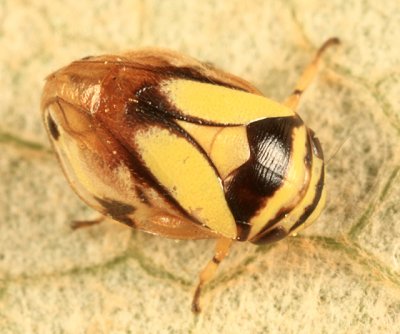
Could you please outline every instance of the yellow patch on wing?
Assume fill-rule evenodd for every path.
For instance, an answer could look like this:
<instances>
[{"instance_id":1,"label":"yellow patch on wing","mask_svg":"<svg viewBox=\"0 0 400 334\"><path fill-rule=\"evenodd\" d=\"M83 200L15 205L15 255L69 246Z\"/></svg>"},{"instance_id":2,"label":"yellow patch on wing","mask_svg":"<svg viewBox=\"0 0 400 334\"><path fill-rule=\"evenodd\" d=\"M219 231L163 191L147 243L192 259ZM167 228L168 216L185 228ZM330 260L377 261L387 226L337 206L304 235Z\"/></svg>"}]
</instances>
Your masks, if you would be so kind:
<instances>
[{"instance_id":1,"label":"yellow patch on wing","mask_svg":"<svg viewBox=\"0 0 400 334\"><path fill-rule=\"evenodd\" d=\"M195 123L192 123L184 121L177 120L176 123L186 131L205 151L210 156L211 148L215 139L218 134L223 128L215 126L207 126Z\"/></svg>"},{"instance_id":2,"label":"yellow patch on wing","mask_svg":"<svg viewBox=\"0 0 400 334\"><path fill-rule=\"evenodd\" d=\"M305 188L308 184L310 175L304 162L307 152L307 148L305 144L307 141L306 137L307 135L305 126L301 126L293 130L293 144L292 151L293 155L291 158L286 177L282 185L267 202L264 208L259 211L260 212L249 221L252 226L248 239L250 239L258 233L265 225L265 224L276 216L282 208L291 206L300 200L302 194L301 190Z\"/></svg>"},{"instance_id":3,"label":"yellow patch on wing","mask_svg":"<svg viewBox=\"0 0 400 334\"><path fill-rule=\"evenodd\" d=\"M225 127L217 134L212 145L210 155L211 160L214 162L220 174L222 179L225 179L231 172L239 167L246 162L250 157L250 150L248 141L246 128L242 125L237 127Z\"/></svg>"},{"instance_id":4,"label":"yellow patch on wing","mask_svg":"<svg viewBox=\"0 0 400 334\"><path fill-rule=\"evenodd\" d=\"M224 179L234 170L247 161L250 157L250 150L245 126L223 127L207 126L203 126L195 123L191 123L183 121L176 121L180 126L191 135L194 140L203 148L216 167L221 178Z\"/></svg>"},{"instance_id":5,"label":"yellow patch on wing","mask_svg":"<svg viewBox=\"0 0 400 334\"><path fill-rule=\"evenodd\" d=\"M166 80L161 87L161 91L166 95L169 100L183 115L221 124L235 124L239 125L246 124L259 119L290 116L294 115L293 111L285 106L263 96L229 88L218 85L182 79Z\"/></svg>"},{"instance_id":6,"label":"yellow patch on wing","mask_svg":"<svg viewBox=\"0 0 400 334\"><path fill-rule=\"evenodd\" d=\"M188 213L213 230L228 238L235 238L237 233L236 225L225 198L221 181L202 153L197 150L186 138L175 135L166 129L153 127L136 132L134 138L138 152L147 167L156 178L180 204Z\"/></svg>"}]
</instances>

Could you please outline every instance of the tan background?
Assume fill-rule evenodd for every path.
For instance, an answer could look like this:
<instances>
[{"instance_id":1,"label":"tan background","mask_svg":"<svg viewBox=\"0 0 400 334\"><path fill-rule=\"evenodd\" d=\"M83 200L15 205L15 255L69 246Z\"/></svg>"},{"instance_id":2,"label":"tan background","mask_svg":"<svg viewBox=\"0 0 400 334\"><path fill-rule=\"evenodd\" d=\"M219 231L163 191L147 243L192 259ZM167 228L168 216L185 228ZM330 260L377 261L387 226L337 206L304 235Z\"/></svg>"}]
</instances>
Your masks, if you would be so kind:
<instances>
[{"instance_id":1,"label":"tan background","mask_svg":"<svg viewBox=\"0 0 400 334\"><path fill-rule=\"evenodd\" d=\"M1 0L0 8L0 333L372 333L400 333L400 34L400 4L398 0L274 1L178 1L142 1ZM40 120L39 101L45 75L79 57L149 46L168 47L191 55L248 79L270 97L281 100L290 92L300 72L322 42L332 36L341 37L343 45L327 54L318 78L303 100L299 113L321 138L328 162L327 187L329 197L326 210L320 219L301 236L264 248L242 243L235 246L229 258L221 266L218 276L205 292L203 300L204 311L197 319L190 311L190 303L198 271L212 255L213 241L173 241L147 235L114 223L75 232L68 227L71 220L93 217L93 212L84 206L69 188L52 153Z\"/></svg>"}]
</instances>

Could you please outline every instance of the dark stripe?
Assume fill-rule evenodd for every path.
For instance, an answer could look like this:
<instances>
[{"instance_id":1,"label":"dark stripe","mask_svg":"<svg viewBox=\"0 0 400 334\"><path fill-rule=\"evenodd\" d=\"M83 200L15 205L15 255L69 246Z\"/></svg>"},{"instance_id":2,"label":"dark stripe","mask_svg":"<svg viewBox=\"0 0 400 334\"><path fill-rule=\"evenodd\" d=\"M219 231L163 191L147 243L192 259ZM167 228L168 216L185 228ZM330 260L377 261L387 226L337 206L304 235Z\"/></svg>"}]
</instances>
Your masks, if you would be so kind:
<instances>
[{"instance_id":1,"label":"dark stripe","mask_svg":"<svg viewBox=\"0 0 400 334\"><path fill-rule=\"evenodd\" d=\"M134 166L135 174L137 174L136 180L141 180L145 187L146 184L155 190L173 207L185 217L194 222L201 224L198 220L190 215L180 204L168 191L163 185L161 185L151 172L143 163L140 158L137 157L137 153L129 147L122 144L125 149L127 149L129 153L129 159L131 163Z\"/></svg>"},{"instance_id":2,"label":"dark stripe","mask_svg":"<svg viewBox=\"0 0 400 334\"><path fill-rule=\"evenodd\" d=\"M294 208L292 207L290 208L284 208L279 211L275 217L268 222L266 222L266 225L249 241L254 242L255 242L261 238L263 238L264 235L270 231L272 227L280 222L285 216L287 214Z\"/></svg>"},{"instance_id":3,"label":"dark stripe","mask_svg":"<svg viewBox=\"0 0 400 334\"><path fill-rule=\"evenodd\" d=\"M88 55L90 56L86 56L80 59L80 61L86 61L94 57L95 56Z\"/></svg>"},{"instance_id":4,"label":"dark stripe","mask_svg":"<svg viewBox=\"0 0 400 334\"><path fill-rule=\"evenodd\" d=\"M183 128L179 126L171 116L159 111L169 107L167 107L168 102L163 97L151 103L143 100L143 96L133 101L128 101L125 106L125 112L126 120L131 126L131 132L139 130L137 129L157 126L170 132L175 135L183 138L193 145L196 150L202 154L204 159L208 162L209 166L214 170L215 177L220 179L219 173L214 164L204 150L190 134L186 132ZM131 151L132 158L135 157L138 161L134 166L140 168L140 175L146 174L147 175L143 178L150 183L152 187L160 191L164 198L186 217L193 222L203 226L205 225L188 212L180 204L163 185L160 184L156 178L146 166L138 154L134 149L126 148ZM132 140L128 145L135 145Z\"/></svg>"},{"instance_id":5,"label":"dark stripe","mask_svg":"<svg viewBox=\"0 0 400 334\"><path fill-rule=\"evenodd\" d=\"M189 80L221 86L228 88L237 90L244 91L243 88L238 87L219 80L215 77L209 77L204 74L204 68L198 67L199 68L193 67L184 67L167 66L163 67L156 67L152 70L158 73L162 74L166 74L172 78L176 78ZM208 69L211 67L204 66Z\"/></svg>"},{"instance_id":6,"label":"dark stripe","mask_svg":"<svg viewBox=\"0 0 400 334\"><path fill-rule=\"evenodd\" d=\"M301 90L297 89L293 91L292 95L300 95L304 92Z\"/></svg>"},{"instance_id":7,"label":"dark stripe","mask_svg":"<svg viewBox=\"0 0 400 334\"><path fill-rule=\"evenodd\" d=\"M141 202L150 206L151 204L147 196L144 191L143 191L141 187L137 186L136 185L135 190L136 194L138 198L139 198Z\"/></svg>"},{"instance_id":8,"label":"dark stripe","mask_svg":"<svg viewBox=\"0 0 400 334\"><path fill-rule=\"evenodd\" d=\"M276 242L283 239L284 238L288 235L288 233L285 228L281 226L278 226L268 231L263 235L255 239L252 239L251 242L258 245L268 244L271 243Z\"/></svg>"},{"instance_id":9,"label":"dark stripe","mask_svg":"<svg viewBox=\"0 0 400 334\"><path fill-rule=\"evenodd\" d=\"M124 140L132 138L121 131L118 131L120 127L107 127L102 120L98 120L98 126L102 127L103 130L108 131L111 137L120 145L118 153L123 156L123 162L128 168L134 179L138 182L140 182L143 187L151 187L156 191L172 206L185 217L189 220L201 224L199 221L190 215L186 211L179 203L158 181L144 164L138 156L134 148L131 148L132 142L126 144ZM132 132L137 130L132 123L128 130Z\"/></svg>"},{"instance_id":10,"label":"dark stripe","mask_svg":"<svg viewBox=\"0 0 400 334\"><path fill-rule=\"evenodd\" d=\"M131 96L134 97L134 93L137 89L133 81L133 86L129 87L130 82L123 78L119 83L112 80L115 74L112 70L108 79L103 81L102 86L104 92L109 92L110 96L102 99L100 108L103 110L108 109L112 111L108 113L104 111L91 115L98 121L98 126L107 131L110 135L119 145L119 153L123 158L124 164L128 167L130 172L133 177L143 188L150 187L160 194L164 199L168 203L184 217L193 222L201 224L198 220L191 216L157 179L144 164L137 151L132 140L132 134L137 131L151 124L156 124L162 120L162 115L150 111L155 109L148 108L146 113L140 107L137 100L130 98L124 92L134 89ZM148 80L155 80L155 78L148 78Z\"/></svg>"},{"instance_id":11,"label":"dark stripe","mask_svg":"<svg viewBox=\"0 0 400 334\"><path fill-rule=\"evenodd\" d=\"M308 171L306 172L310 173L312 165L313 159L313 149L312 140L309 134L307 132L306 142L307 141L306 146L307 144L307 152L304 161L306 167ZM308 130L310 129L306 128L307 131L310 131Z\"/></svg>"},{"instance_id":12,"label":"dark stripe","mask_svg":"<svg viewBox=\"0 0 400 334\"><path fill-rule=\"evenodd\" d=\"M239 241L247 241L248 237L249 233L250 235L251 228L252 226L246 222L237 221L236 219L237 231L237 235L236 240Z\"/></svg>"},{"instance_id":13,"label":"dark stripe","mask_svg":"<svg viewBox=\"0 0 400 334\"><path fill-rule=\"evenodd\" d=\"M137 105L133 106L128 104L125 109L125 113L128 117L127 118L128 122L132 122L133 118L138 127L143 127L158 126L169 131L175 135L183 138L193 145L196 150L202 154L204 159L209 163L210 167L214 170L216 177L220 178L219 172L207 153L199 143L185 130L179 125L171 115L160 112L162 106L156 107L156 103L143 103L142 99L138 99ZM168 103L163 97L160 97L160 101L158 103L164 107L169 108ZM135 108L135 112L132 112L131 108Z\"/></svg>"},{"instance_id":14,"label":"dark stripe","mask_svg":"<svg viewBox=\"0 0 400 334\"><path fill-rule=\"evenodd\" d=\"M47 115L47 122L49 131L51 135L54 140L58 140L58 139L60 135L57 125L54 120L50 114L50 112L48 112Z\"/></svg>"},{"instance_id":15,"label":"dark stripe","mask_svg":"<svg viewBox=\"0 0 400 334\"><path fill-rule=\"evenodd\" d=\"M322 170L319 181L318 181L315 192L316 194L312 203L304 209L304 211L302 215L296 223L290 228L289 233L290 233L303 224L312 213L318 204L320 200L322 193L324 185L324 176L325 172L323 167Z\"/></svg>"},{"instance_id":16,"label":"dark stripe","mask_svg":"<svg viewBox=\"0 0 400 334\"><path fill-rule=\"evenodd\" d=\"M312 148L314 155L323 160L324 158L322 147L319 140L315 135L314 131L310 129L308 129L309 133L309 137L312 144Z\"/></svg>"},{"instance_id":17,"label":"dark stripe","mask_svg":"<svg viewBox=\"0 0 400 334\"><path fill-rule=\"evenodd\" d=\"M135 211L135 207L129 204L124 203L122 202L107 198L103 198L95 197L96 201L106 210L108 214L113 217L116 216L122 216L133 213Z\"/></svg>"},{"instance_id":18,"label":"dark stripe","mask_svg":"<svg viewBox=\"0 0 400 334\"><path fill-rule=\"evenodd\" d=\"M205 119L188 115L184 113L179 109L169 102L168 97L162 94L158 85L147 85L138 90L135 95L136 99L138 102L135 111L140 110L144 110L149 109L156 110L159 115L164 115L164 117L172 118L184 121L201 125L216 126L237 126L243 124L233 123L221 123L215 122ZM203 103L205 101L200 101Z\"/></svg>"},{"instance_id":19,"label":"dark stripe","mask_svg":"<svg viewBox=\"0 0 400 334\"><path fill-rule=\"evenodd\" d=\"M104 213L109 216L115 220L123 223L129 226L134 227L135 225L133 221L128 215L131 214L136 210L134 206L122 202L107 198L94 197L97 202L103 207L105 211Z\"/></svg>"},{"instance_id":20,"label":"dark stripe","mask_svg":"<svg viewBox=\"0 0 400 334\"><path fill-rule=\"evenodd\" d=\"M253 240L256 240L264 235L265 232L269 230L275 225L285 218L285 216L291 212L296 206L298 202L289 207L279 209L280 210L274 218L267 222L265 226L253 237ZM305 165L308 170L308 173L310 173L310 169L312 164L312 146L311 142L310 137L307 137L307 152L304 161ZM307 188L305 188L303 195L304 196L305 191L306 193Z\"/></svg>"},{"instance_id":21,"label":"dark stripe","mask_svg":"<svg viewBox=\"0 0 400 334\"><path fill-rule=\"evenodd\" d=\"M227 178L224 183L226 197L230 208L235 218L238 225L243 225L245 231L249 231L248 224L249 220L264 206L269 197L272 197L285 181L287 171L292 153L292 134L294 129L304 124L298 116L291 117L269 118L254 122L248 125L247 129L247 133L250 149L250 159Z\"/></svg>"},{"instance_id":22,"label":"dark stripe","mask_svg":"<svg viewBox=\"0 0 400 334\"><path fill-rule=\"evenodd\" d=\"M212 259L212 262L218 265L221 261L214 256Z\"/></svg>"},{"instance_id":23,"label":"dark stripe","mask_svg":"<svg viewBox=\"0 0 400 334\"><path fill-rule=\"evenodd\" d=\"M136 226L136 225L132 218L130 218L126 216L122 217L121 217L117 219L116 220L130 227L135 228Z\"/></svg>"}]
</instances>

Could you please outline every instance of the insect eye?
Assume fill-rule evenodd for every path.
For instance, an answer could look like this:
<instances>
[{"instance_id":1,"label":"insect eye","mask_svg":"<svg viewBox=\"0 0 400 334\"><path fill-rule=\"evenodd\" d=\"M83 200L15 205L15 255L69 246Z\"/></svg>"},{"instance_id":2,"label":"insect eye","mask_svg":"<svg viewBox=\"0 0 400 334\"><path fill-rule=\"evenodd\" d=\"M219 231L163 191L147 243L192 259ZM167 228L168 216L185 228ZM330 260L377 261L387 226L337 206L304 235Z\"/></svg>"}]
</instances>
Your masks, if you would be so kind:
<instances>
[{"instance_id":1,"label":"insect eye","mask_svg":"<svg viewBox=\"0 0 400 334\"><path fill-rule=\"evenodd\" d=\"M310 135L312 146L313 151L316 156L321 159L324 159L322 147L319 140L316 136L313 130L309 129L308 130Z\"/></svg>"}]
</instances>

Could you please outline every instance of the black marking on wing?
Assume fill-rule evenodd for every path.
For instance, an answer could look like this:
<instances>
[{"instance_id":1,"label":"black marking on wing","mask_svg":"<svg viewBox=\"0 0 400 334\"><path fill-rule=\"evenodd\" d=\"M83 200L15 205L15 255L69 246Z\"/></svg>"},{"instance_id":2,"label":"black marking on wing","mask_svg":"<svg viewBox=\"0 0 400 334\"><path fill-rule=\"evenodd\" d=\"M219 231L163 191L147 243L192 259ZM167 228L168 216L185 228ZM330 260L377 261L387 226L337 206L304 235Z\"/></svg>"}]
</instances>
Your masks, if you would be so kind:
<instances>
[{"instance_id":1,"label":"black marking on wing","mask_svg":"<svg viewBox=\"0 0 400 334\"><path fill-rule=\"evenodd\" d=\"M289 207L285 207L281 208L274 218L273 217L270 221L266 222L265 226L257 233L257 235L252 238L251 243L254 240L258 241L256 240L262 239L264 235L270 231L273 226L277 224L288 214L293 210L297 203L295 203L295 204ZM313 159L312 150L312 145L309 137L308 136L307 141L307 152L304 161L306 168L310 171L312 164ZM304 189L304 192L306 192L306 189Z\"/></svg>"},{"instance_id":2,"label":"black marking on wing","mask_svg":"<svg viewBox=\"0 0 400 334\"><path fill-rule=\"evenodd\" d=\"M201 118L188 115L183 113L168 101L166 96L160 92L160 87L157 85L148 85L143 87L135 93L135 97L137 101L137 107L140 109L153 108L160 114L164 115L164 117L171 117L180 120L196 124L202 125L217 126L221 127L234 126L242 125L243 124L229 123L220 123ZM215 112L219 112L216 109Z\"/></svg>"},{"instance_id":3,"label":"black marking on wing","mask_svg":"<svg viewBox=\"0 0 400 334\"><path fill-rule=\"evenodd\" d=\"M267 244L279 241L286 237L288 233L284 227L278 225L261 236L259 238L251 240L252 243L259 245Z\"/></svg>"},{"instance_id":4,"label":"black marking on wing","mask_svg":"<svg viewBox=\"0 0 400 334\"><path fill-rule=\"evenodd\" d=\"M249 124L247 128L247 134L251 153L249 160L226 179L225 190L228 203L237 223L242 226L243 234L239 237L246 240L250 227L248 224L249 220L262 208L269 197L273 196L276 191L281 187L285 180L292 152L292 134L294 129L304 123L296 116L291 117L271 118L265 119Z\"/></svg>"},{"instance_id":5,"label":"black marking on wing","mask_svg":"<svg viewBox=\"0 0 400 334\"><path fill-rule=\"evenodd\" d=\"M133 220L128 216L133 213L136 209L135 207L129 204L107 198L103 198L95 197L96 201L105 209L105 213L115 220L119 221L129 226L134 227L135 225Z\"/></svg>"}]
</instances>

